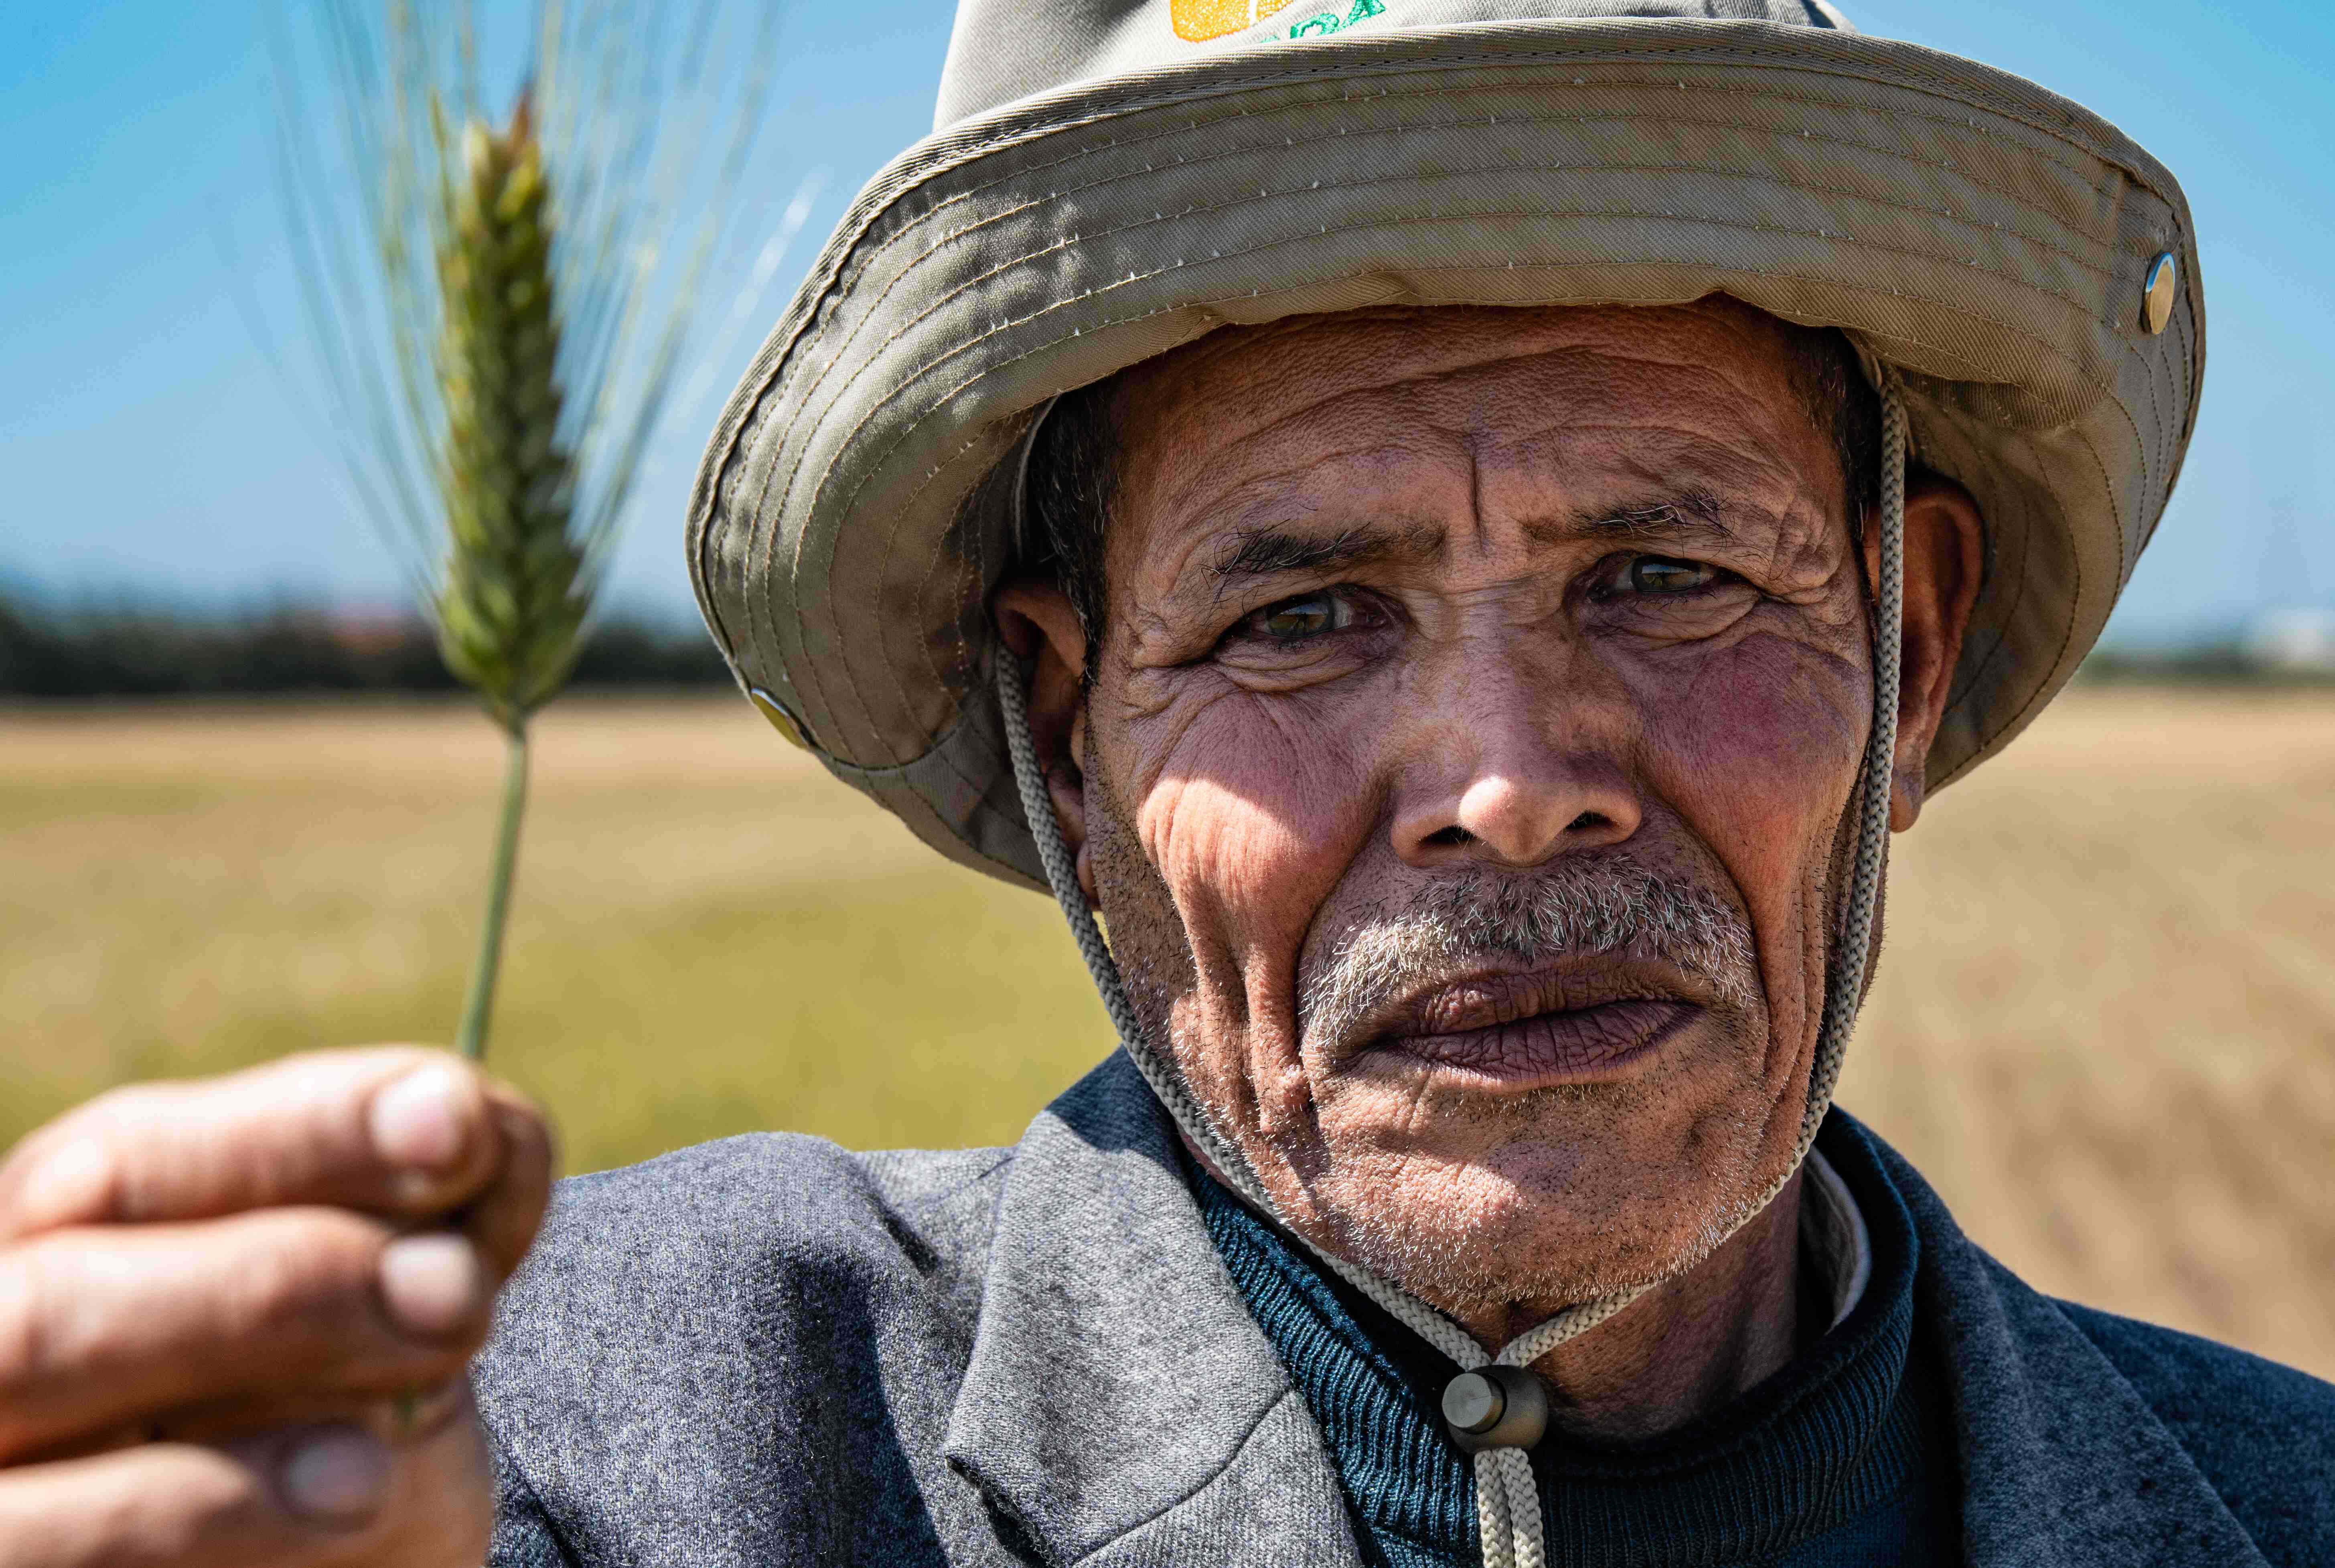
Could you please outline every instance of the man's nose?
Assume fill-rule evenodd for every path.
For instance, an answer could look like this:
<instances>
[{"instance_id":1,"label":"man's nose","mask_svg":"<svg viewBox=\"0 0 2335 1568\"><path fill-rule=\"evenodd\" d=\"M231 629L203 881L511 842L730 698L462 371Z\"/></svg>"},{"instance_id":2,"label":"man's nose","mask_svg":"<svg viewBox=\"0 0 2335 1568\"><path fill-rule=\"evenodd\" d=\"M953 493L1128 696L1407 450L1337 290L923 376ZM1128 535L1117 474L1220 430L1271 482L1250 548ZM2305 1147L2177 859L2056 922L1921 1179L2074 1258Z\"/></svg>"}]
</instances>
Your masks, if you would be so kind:
<instances>
[{"instance_id":1,"label":"man's nose","mask_svg":"<svg viewBox=\"0 0 2335 1568\"><path fill-rule=\"evenodd\" d=\"M1509 866L1538 866L1561 854L1618 845L1636 833L1642 816L1639 796L1622 761L1612 707L1588 682L1545 671L1477 666L1447 701L1425 704L1434 716L1419 735L1393 823L1394 847L1408 865L1450 869L1487 860Z\"/></svg>"}]
</instances>

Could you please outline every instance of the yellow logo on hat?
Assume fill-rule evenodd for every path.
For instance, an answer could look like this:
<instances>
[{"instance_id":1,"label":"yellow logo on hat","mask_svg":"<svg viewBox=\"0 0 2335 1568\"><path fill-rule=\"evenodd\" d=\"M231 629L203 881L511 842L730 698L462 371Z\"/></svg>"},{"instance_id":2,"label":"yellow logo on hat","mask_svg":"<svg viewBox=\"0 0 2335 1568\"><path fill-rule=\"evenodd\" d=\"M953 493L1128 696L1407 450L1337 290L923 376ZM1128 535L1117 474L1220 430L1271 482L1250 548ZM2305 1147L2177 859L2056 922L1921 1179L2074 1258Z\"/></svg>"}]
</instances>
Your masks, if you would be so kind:
<instances>
[{"instance_id":1,"label":"yellow logo on hat","mask_svg":"<svg viewBox=\"0 0 2335 1568\"><path fill-rule=\"evenodd\" d=\"M1283 9L1292 0L1171 0L1171 16L1177 35L1188 42L1205 42L1242 31Z\"/></svg>"},{"instance_id":2,"label":"yellow logo on hat","mask_svg":"<svg viewBox=\"0 0 2335 1568\"><path fill-rule=\"evenodd\" d=\"M1171 16L1176 34L1188 42L1205 42L1242 32L1285 9L1293 0L1170 0ZM1309 15L1287 31L1291 38L1329 34L1384 12L1383 0L1352 0L1352 9L1342 17L1334 10Z\"/></svg>"}]
</instances>

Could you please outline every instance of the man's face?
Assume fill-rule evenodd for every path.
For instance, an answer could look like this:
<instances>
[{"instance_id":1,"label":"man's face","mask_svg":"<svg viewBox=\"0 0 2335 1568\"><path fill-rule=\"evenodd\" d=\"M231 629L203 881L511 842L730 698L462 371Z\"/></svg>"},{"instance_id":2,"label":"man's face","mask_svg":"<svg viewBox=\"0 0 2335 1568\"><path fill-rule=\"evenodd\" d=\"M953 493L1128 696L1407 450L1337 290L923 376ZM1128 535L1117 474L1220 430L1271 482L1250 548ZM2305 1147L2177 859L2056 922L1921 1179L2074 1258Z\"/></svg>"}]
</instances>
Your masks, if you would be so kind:
<instances>
[{"instance_id":1,"label":"man's face","mask_svg":"<svg viewBox=\"0 0 2335 1568\"><path fill-rule=\"evenodd\" d=\"M1441 1304L1573 1301L1669 1273L1703 1255L1789 1166L1818 1031L1843 828L1872 713L1865 601L1836 458L1785 372L1785 327L1724 303L1681 310L1364 312L1217 334L1121 376L1108 403L1119 477L1109 545L1107 632L1061 751L1084 770L1068 817L1139 1011L1293 1224Z\"/></svg>"}]
</instances>

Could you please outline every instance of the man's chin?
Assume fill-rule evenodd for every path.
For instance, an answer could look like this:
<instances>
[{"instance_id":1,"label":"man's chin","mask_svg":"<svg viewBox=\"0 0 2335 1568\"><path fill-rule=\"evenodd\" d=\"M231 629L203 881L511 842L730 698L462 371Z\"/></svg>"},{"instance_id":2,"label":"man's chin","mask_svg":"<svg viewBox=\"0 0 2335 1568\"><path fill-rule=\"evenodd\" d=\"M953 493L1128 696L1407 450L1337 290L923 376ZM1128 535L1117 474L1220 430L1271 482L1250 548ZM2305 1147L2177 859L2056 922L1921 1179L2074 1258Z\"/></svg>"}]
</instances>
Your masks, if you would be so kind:
<instances>
[{"instance_id":1,"label":"man's chin","mask_svg":"<svg viewBox=\"0 0 2335 1568\"><path fill-rule=\"evenodd\" d=\"M1375 1194L1369 1208L1350 1208L1327 1194L1323 1205L1341 1232L1342 1255L1446 1311L1464 1316L1527 1302L1563 1304L1589 1300L1662 1278L1675 1271L1681 1239L1670 1232L1673 1213L1658 1230L1635 1225L1616 1229L1494 1215L1465 1224L1448 1193L1436 1199L1439 1213L1398 1208Z\"/></svg>"},{"instance_id":2,"label":"man's chin","mask_svg":"<svg viewBox=\"0 0 2335 1568\"><path fill-rule=\"evenodd\" d=\"M1566 1144L1557 1136L1439 1157L1415 1147L1392 1158L1384 1151L1343 1162L1313 1184L1317 1212L1337 1232L1341 1253L1445 1310L1468 1316L1490 1307L1534 1304L1551 1310L1675 1277L1700 1263L1752 1213L1775 1177L1755 1140L1699 1139L1659 1152L1599 1137ZM1545 1089L1569 1099L1596 1096L1605 1085Z\"/></svg>"}]
</instances>

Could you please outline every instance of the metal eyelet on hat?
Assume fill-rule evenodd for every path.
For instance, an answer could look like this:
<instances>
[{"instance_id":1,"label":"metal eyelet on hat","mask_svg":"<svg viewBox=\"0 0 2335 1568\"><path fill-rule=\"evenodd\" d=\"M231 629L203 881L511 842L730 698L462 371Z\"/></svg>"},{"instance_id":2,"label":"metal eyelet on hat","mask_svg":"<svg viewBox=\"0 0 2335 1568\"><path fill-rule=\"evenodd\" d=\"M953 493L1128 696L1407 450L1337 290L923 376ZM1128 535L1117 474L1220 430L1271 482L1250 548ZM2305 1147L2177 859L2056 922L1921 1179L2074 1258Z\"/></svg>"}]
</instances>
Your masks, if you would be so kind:
<instances>
[{"instance_id":1,"label":"metal eyelet on hat","mask_svg":"<svg viewBox=\"0 0 2335 1568\"><path fill-rule=\"evenodd\" d=\"M1548 1414L1547 1396L1536 1378L1523 1368L1495 1363L1458 1374L1447 1384L1440 1399L1441 1412L1455 1443L1465 1452L1503 1447L1528 1448L1537 1443L1545 1431Z\"/></svg>"},{"instance_id":2,"label":"metal eyelet on hat","mask_svg":"<svg viewBox=\"0 0 2335 1568\"><path fill-rule=\"evenodd\" d=\"M782 738L796 747L816 752L819 749L803 721L781 702L761 689L750 687L747 693L757 709Z\"/></svg>"},{"instance_id":3,"label":"metal eyelet on hat","mask_svg":"<svg viewBox=\"0 0 2335 1568\"><path fill-rule=\"evenodd\" d=\"M2169 322L2179 287L2179 267L2176 256L2168 252L2159 254L2150 263L2144 280L2142 322L2147 332L2154 335L2162 334Z\"/></svg>"}]
</instances>

